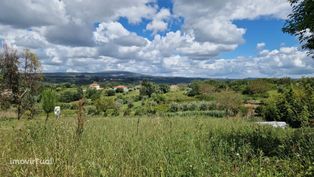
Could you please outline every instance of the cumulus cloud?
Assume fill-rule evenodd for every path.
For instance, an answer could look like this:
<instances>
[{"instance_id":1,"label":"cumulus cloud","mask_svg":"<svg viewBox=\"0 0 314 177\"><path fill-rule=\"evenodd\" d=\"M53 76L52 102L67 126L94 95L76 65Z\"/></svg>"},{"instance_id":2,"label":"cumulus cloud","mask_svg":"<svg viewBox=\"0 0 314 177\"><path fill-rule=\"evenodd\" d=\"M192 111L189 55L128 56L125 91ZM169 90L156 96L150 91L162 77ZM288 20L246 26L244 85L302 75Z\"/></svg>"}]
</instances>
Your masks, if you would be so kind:
<instances>
[{"instance_id":1,"label":"cumulus cloud","mask_svg":"<svg viewBox=\"0 0 314 177\"><path fill-rule=\"evenodd\" d=\"M92 27L85 24L67 23L69 24L55 26L51 27L48 27L45 33L45 36L49 42L57 44L65 45L70 46L93 46L94 44L93 34Z\"/></svg>"},{"instance_id":2,"label":"cumulus cloud","mask_svg":"<svg viewBox=\"0 0 314 177\"><path fill-rule=\"evenodd\" d=\"M259 50L261 50L265 48L266 44L263 42L259 43L257 43L256 49Z\"/></svg>"},{"instance_id":3,"label":"cumulus cloud","mask_svg":"<svg viewBox=\"0 0 314 177\"><path fill-rule=\"evenodd\" d=\"M307 56L306 52L294 47L284 47L274 50L266 50L266 43L258 43L256 47L258 52L256 56L248 57L239 57L228 59L217 57L223 52L232 51L245 42L244 36L246 30L235 25L234 20L249 19L253 20L265 16L270 16L274 18L284 19L290 10L289 3L284 0L274 0L270 1L258 0L214 0L210 1L198 0L193 1L187 0L173 0L173 9L159 8L155 0L119 0L115 1L107 0L84 1L80 0L54 0L45 2L38 0L21 0L17 6L13 1L3 0L0 4L0 40L6 40L19 49L29 48L37 53L41 59L45 72L97 72L109 70L121 70L156 75L241 78L250 77L277 77L288 76L297 77L314 75L314 61ZM145 20L143 29L151 33L153 38L149 39L129 30L119 22L120 17L125 17L132 26L141 26L141 22ZM170 28L171 20L182 18L183 26L177 30L172 32ZM100 24L95 27L95 23Z\"/></svg>"},{"instance_id":4,"label":"cumulus cloud","mask_svg":"<svg viewBox=\"0 0 314 177\"><path fill-rule=\"evenodd\" d=\"M272 16L276 18L286 18L286 17L290 10L289 3L285 0L274 0L270 1L258 0L240 0L236 1L230 0L215 0L209 1L197 0L193 1L187 0L174 0L174 14L180 16L184 17L185 22L184 27L184 31L192 31L195 33L196 41L202 42L207 41L226 44L241 44L244 42L243 35L246 31L245 29L237 27L233 22L234 20L249 19L254 19L263 16Z\"/></svg>"},{"instance_id":5,"label":"cumulus cloud","mask_svg":"<svg viewBox=\"0 0 314 177\"><path fill-rule=\"evenodd\" d=\"M100 23L94 34L96 42L100 43L112 43L117 44L123 46L144 46L147 42L144 38L139 36L134 33L130 32L126 29L118 22L102 22L104 23Z\"/></svg>"},{"instance_id":6,"label":"cumulus cloud","mask_svg":"<svg viewBox=\"0 0 314 177\"><path fill-rule=\"evenodd\" d=\"M171 14L169 10L169 9L162 8L153 18L154 19L150 22L152 23L147 24L146 29L149 30L153 31L154 35L155 34L159 32L165 31L168 27L167 19L168 20L170 18Z\"/></svg>"},{"instance_id":7,"label":"cumulus cloud","mask_svg":"<svg viewBox=\"0 0 314 177\"><path fill-rule=\"evenodd\" d=\"M36 26L42 26L59 24L65 21L65 8L63 3L57 0L46 1L34 0L21 0L17 2L10 0L2 0L0 7L0 23L7 25L9 25L20 28L26 28Z\"/></svg>"}]
</instances>

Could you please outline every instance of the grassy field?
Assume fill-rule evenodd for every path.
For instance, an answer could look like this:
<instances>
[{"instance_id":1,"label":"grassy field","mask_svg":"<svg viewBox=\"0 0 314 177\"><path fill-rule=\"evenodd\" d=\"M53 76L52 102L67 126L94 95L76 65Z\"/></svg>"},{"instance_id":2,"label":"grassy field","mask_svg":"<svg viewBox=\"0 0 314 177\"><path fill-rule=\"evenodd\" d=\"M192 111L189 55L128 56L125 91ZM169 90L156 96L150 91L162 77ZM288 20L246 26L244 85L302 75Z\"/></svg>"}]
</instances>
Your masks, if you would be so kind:
<instances>
[{"instance_id":1,"label":"grassy field","mask_svg":"<svg viewBox=\"0 0 314 177\"><path fill-rule=\"evenodd\" d=\"M60 120L50 119L46 124L43 117L30 120L21 120L9 119L0 121L0 176L309 176L313 175L314 166L313 161L314 133L312 129L283 129L261 126L239 119L199 117L180 118L176 117L168 118L162 117L116 118L89 117L86 121L84 131L80 136L76 135L76 124L74 118L64 118ZM14 159L37 159L53 159L53 163L49 165L11 164Z\"/></svg>"}]
</instances>

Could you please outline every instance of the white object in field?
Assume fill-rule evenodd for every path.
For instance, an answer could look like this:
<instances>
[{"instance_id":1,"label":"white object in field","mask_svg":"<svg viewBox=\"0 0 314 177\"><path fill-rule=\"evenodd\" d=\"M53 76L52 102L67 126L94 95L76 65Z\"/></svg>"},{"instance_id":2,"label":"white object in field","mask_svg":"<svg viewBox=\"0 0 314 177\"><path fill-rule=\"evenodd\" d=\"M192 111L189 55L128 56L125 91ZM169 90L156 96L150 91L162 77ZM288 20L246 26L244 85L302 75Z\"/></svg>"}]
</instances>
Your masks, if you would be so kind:
<instances>
[{"instance_id":1,"label":"white object in field","mask_svg":"<svg viewBox=\"0 0 314 177\"><path fill-rule=\"evenodd\" d=\"M60 106L55 106L54 110L54 114L55 114L57 119L60 118L61 113L61 109Z\"/></svg>"},{"instance_id":2,"label":"white object in field","mask_svg":"<svg viewBox=\"0 0 314 177\"><path fill-rule=\"evenodd\" d=\"M265 125L270 125L274 127L278 127L283 128L287 127L287 123L286 122L272 121L267 121L263 122L257 122L258 124Z\"/></svg>"}]
</instances>

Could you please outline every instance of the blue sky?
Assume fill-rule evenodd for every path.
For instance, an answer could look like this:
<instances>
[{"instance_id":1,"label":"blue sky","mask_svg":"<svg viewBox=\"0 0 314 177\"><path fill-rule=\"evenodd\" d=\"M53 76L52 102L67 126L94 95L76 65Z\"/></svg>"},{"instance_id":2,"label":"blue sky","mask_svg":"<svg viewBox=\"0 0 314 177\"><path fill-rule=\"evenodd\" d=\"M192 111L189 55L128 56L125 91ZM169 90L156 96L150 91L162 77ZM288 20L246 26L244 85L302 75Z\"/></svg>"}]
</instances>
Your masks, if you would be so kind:
<instances>
[{"instance_id":1,"label":"blue sky","mask_svg":"<svg viewBox=\"0 0 314 177\"><path fill-rule=\"evenodd\" d=\"M233 58L239 56L254 56L258 52L256 48L256 43L265 43L268 49L272 50L277 49L284 46L298 46L299 44L297 38L288 34L282 32L282 28L285 22L285 20L274 19L270 18L261 18L254 20L241 20L233 22L239 27L244 28L247 30L244 36L245 42L241 45L235 50L230 52L223 53L220 57L227 58Z\"/></svg>"},{"instance_id":2,"label":"blue sky","mask_svg":"<svg viewBox=\"0 0 314 177\"><path fill-rule=\"evenodd\" d=\"M224 78L271 77L293 77L314 76L314 60L307 56L306 51L301 50L297 38L283 33L281 30L289 13L291 13L291 7L287 0L213 0L209 1L201 0L107 0L80 1L64 0L38 1L20 0L18 7L14 1L4 0L0 2L0 40L20 50L28 48L35 52L41 60L44 72L83 72L126 71L152 75L171 76Z\"/></svg>"}]
</instances>

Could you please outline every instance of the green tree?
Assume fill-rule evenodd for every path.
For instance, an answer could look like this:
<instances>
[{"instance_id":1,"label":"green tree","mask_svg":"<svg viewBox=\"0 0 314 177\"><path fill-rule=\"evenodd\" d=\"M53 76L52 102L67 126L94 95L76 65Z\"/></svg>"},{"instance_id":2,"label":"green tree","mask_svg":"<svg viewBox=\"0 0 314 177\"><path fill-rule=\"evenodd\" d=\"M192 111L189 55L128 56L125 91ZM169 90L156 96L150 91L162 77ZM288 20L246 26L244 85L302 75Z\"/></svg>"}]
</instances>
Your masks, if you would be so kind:
<instances>
[{"instance_id":1,"label":"green tree","mask_svg":"<svg viewBox=\"0 0 314 177\"><path fill-rule=\"evenodd\" d=\"M195 96L200 94L200 81L193 81L191 84L190 83L186 94L189 96Z\"/></svg>"},{"instance_id":2,"label":"green tree","mask_svg":"<svg viewBox=\"0 0 314 177\"><path fill-rule=\"evenodd\" d=\"M95 102L95 106L98 114L100 113L104 113L106 114L109 109L116 110L117 110L117 109L114 98L112 97L102 97L98 99Z\"/></svg>"},{"instance_id":3,"label":"green tree","mask_svg":"<svg viewBox=\"0 0 314 177\"><path fill-rule=\"evenodd\" d=\"M46 120L48 120L49 114L54 111L54 109L56 101L56 96L55 92L50 89L47 89L43 91L41 96L42 106L43 109L46 114Z\"/></svg>"},{"instance_id":4,"label":"green tree","mask_svg":"<svg viewBox=\"0 0 314 177\"><path fill-rule=\"evenodd\" d=\"M168 93L170 90L170 86L167 84L159 84L159 92L162 93Z\"/></svg>"},{"instance_id":5,"label":"green tree","mask_svg":"<svg viewBox=\"0 0 314 177\"><path fill-rule=\"evenodd\" d=\"M32 52L28 49L25 49L24 52L20 58L20 68L21 68L19 73L20 75L20 85L18 99L19 97L18 104L18 117L19 119L26 110L30 111L30 117L32 118L34 114L35 110L35 105L38 100L39 91L41 86L42 77L41 70L41 64L39 59L36 54Z\"/></svg>"},{"instance_id":6,"label":"green tree","mask_svg":"<svg viewBox=\"0 0 314 177\"><path fill-rule=\"evenodd\" d=\"M273 85L269 82L265 80L259 79L258 79L256 80L249 81L249 82L246 88L243 92L245 94L254 95L252 94L257 94L265 96L268 90L269 92L273 87Z\"/></svg>"},{"instance_id":7,"label":"green tree","mask_svg":"<svg viewBox=\"0 0 314 177\"><path fill-rule=\"evenodd\" d=\"M236 115L240 110L243 105L243 99L241 94L231 91L224 91L222 92L216 93L215 95L218 106L219 106L225 110L230 115Z\"/></svg>"},{"instance_id":8,"label":"green tree","mask_svg":"<svg viewBox=\"0 0 314 177\"><path fill-rule=\"evenodd\" d=\"M0 55L0 71L2 76L1 93L5 92L10 93L10 97L9 102L17 106L17 116L19 120L23 114L26 110L30 111L30 116L32 117L35 111L34 106L37 100L38 93L41 83L42 76L41 75L41 67L40 62L37 56L26 48L20 57L17 53L17 50L9 47L5 44L3 51Z\"/></svg>"},{"instance_id":9,"label":"green tree","mask_svg":"<svg viewBox=\"0 0 314 177\"><path fill-rule=\"evenodd\" d=\"M289 0L290 3L292 7L292 12L286 22L283 28L283 31L290 34L295 35L299 37L299 40L302 44L302 48L305 49L309 49L309 53L314 59L314 36L313 31L314 33L314 21L313 23L314 15L314 1L312 0Z\"/></svg>"},{"instance_id":10,"label":"green tree","mask_svg":"<svg viewBox=\"0 0 314 177\"><path fill-rule=\"evenodd\" d=\"M285 90L281 93L274 94L269 97L266 102L264 107L262 109L262 114L265 119L271 121L275 120L278 121L285 121L291 126L296 128L300 127L309 126L309 120L313 119L314 112L313 109L313 93L309 93L305 90L303 85L294 85L290 88Z\"/></svg>"},{"instance_id":11,"label":"green tree","mask_svg":"<svg viewBox=\"0 0 314 177\"><path fill-rule=\"evenodd\" d=\"M16 103L18 102L18 98L20 81L20 77L18 67L20 62L19 61L19 57L17 53L17 50L11 48L6 45L5 45L3 49L3 51L0 55L0 70L2 78L1 87L1 92L2 94L4 90L8 91L12 93L10 101L12 102L10 103Z\"/></svg>"},{"instance_id":12,"label":"green tree","mask_svg":"<svg viewBox=\"0 0 314 177\"><path fill-rule=\"evenodd\" d=\"M87 89L85 93L86 98L91 99L93 101L94 101L101 96L101 91L99 91L95 89Z\"/></svg>"},{"instance_id":13,"label":"green tree","mask_svg":"<svg viewBox=\"0 0 314 177\"><path fill-rule=\"evenodd\" d=\"M80 100L82 97L80 90L81 89L77 89L69 88L71 89L67 89L62 92L61 93L59 97L59 101L67 103L70 103L71 102Z\"/></svg>"},{"instance_id":14,"label":"green tree","mask_svg":"<svg viewBox=\"0 0 314 177\"><path fill-rule=\"evenodd\" d=\"M141 85L140 92L140 96L146 96L151 97L153 93L157 92L157 88L155 84L151 82L145 81L143 81Z\"/></svg>"}]
</instances>

